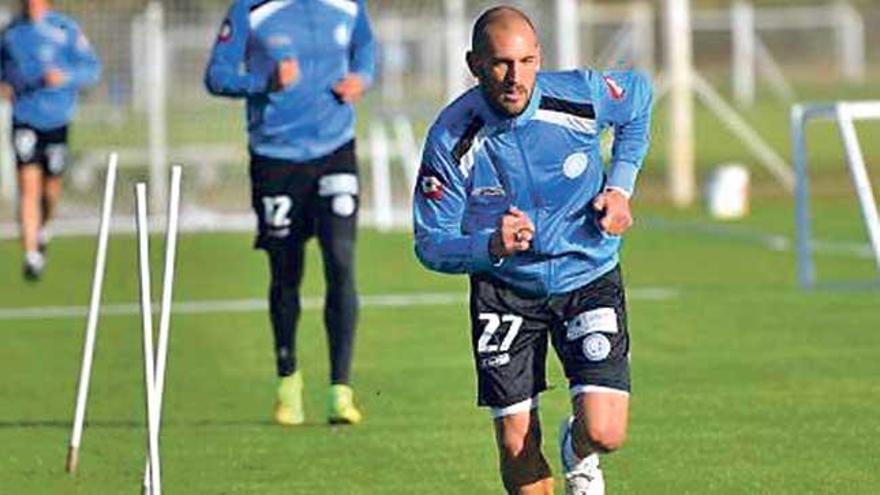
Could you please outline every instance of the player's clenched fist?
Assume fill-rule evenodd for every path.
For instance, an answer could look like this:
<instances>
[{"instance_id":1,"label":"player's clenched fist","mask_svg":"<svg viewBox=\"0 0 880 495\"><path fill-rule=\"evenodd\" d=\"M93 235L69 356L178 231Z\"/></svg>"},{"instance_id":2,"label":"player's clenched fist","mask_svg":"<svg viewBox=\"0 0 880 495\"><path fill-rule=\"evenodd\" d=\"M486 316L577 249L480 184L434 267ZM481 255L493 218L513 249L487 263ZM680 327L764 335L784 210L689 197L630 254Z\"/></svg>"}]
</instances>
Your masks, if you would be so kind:
<instances>
[{"instance_id":1,"label":"player's clenched fist","mask_svg":"<svg viewBox=\"0 0 880 495\"><path fill-rule=\"evenodd\" d=\"M614 189L607 189L601 193L594 199L593 204L594 209L604 213L599 221L601 228L608 233L614 235L621 235L633 224L633 220L630 210L628 197L621 191Z\"/></svg>"},{"instance_id":2,"label":"player's clenched fist","mask_svg":"<svg viewBox=\"0 0 880 495\"><path fill-rule=\"evenodd\" d=\"M490 253L497 258L503 258L530 249L531 243L534 236L535 228L533 223L526 214L514 206L511 206L509 210L499 219L499 224L497 229L490 239Z\"/></svg>"},{"instance_id":3,"label":"player's clenched fist","mask_svg":"<svg viewBox=\"0 0 880 495\"><path fill-rule=\"evenodd\" d=\"M333 87L333 91L339 100L345 103L355 103L361 98L366 88L366 83L363 78L356 74L348 74L348 75L336 83Z\"/></svg>"},{"instance_id":4,"label":"player's clenched fist","mask_svg":"<svg viewBox=\"0 0 880 495\"><path fill-rule=\"evenodd\" d=\"M67 74L61 70L56 68L49 68L44 75L44 82L46 86L52 88L61 86L67 82L68 78Z\"/></svg>"},{"instance_id":5,"label":"player's clenched fist","mask_svg":"<svg viewBox=\"0 0 880 495\"><path fill-rule=\"evenodd\" d=\"M299 78L299 69L298 62L294 59L284 59L279 62L274 75L272 83L272 91L280 91L294 84Z\"/></svg>"}]
</instances>

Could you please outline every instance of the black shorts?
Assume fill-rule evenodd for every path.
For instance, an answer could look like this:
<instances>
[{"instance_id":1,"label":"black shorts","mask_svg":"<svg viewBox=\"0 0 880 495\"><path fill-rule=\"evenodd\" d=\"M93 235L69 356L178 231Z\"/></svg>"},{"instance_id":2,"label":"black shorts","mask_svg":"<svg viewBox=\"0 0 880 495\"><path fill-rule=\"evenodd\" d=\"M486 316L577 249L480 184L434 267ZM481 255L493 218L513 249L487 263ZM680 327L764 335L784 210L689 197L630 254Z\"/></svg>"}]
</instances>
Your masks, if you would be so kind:
<instances>
[{"instance_id":1,"label":"black shorts","mask_svg":"<svg viewBox=\"0 0 880 495\"><path fill-rule=\"evenodd\" d=\"M12 140L18 168L25 165L34 164L40 165L45 174L52 176L60 176L68 166L68 126L47 130L40 130L25 124L13 123Z\"/></svg>"},{"instance_id":2,"label":"black shorts","mask_svg":"<svg viewBox=\"0 0 880 495\"><path fill-rule=\"evenodd\" d=\"M629 347L624 289L619 266L586 286L565 294L535 298L522 296L504 284L487 276L472 276L470 303L473 354L477 372L479 406L503 408L532 399L547 388L545 366L549 338L562 364L571 389L582 391L611 389L626 393L630 392Z\"/></svg>"},{"instance_id":3,"label":"black shorts","mask_svg":"<svg viewBox=\"0 0 880 495\"><path fill-rule=\"evenodd\" d=\"M345 232L354 235L359 207L359 185L354 141L352 140L326 156L304 162L293 162L264 157L251 153L250 173L253 208L259 225L254 247L264 249L287 246L289 242L303 242L313 236L323 217L328 219L337 236Z\"/></svg>"}]
</instances>

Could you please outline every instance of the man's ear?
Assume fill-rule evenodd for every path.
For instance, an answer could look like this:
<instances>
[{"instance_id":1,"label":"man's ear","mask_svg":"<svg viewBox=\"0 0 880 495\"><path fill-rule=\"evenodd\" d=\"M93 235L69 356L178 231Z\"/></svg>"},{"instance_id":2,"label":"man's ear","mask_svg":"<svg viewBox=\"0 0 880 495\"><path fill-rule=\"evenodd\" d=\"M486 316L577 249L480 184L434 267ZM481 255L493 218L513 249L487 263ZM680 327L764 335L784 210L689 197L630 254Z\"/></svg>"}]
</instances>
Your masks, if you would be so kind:
<instances>
[{"instance_id":1,"label":"man's ear","mask_svg":"<svg viewBox=\"0 0 880 495\"><path fill-rule=\"evenodd\" d=\"M477 55L472 51L468 51L466 54L466 62L468 66L470 72L475 79L480 79L479 63L479 59Z\"/></svg>"}]
</instances>

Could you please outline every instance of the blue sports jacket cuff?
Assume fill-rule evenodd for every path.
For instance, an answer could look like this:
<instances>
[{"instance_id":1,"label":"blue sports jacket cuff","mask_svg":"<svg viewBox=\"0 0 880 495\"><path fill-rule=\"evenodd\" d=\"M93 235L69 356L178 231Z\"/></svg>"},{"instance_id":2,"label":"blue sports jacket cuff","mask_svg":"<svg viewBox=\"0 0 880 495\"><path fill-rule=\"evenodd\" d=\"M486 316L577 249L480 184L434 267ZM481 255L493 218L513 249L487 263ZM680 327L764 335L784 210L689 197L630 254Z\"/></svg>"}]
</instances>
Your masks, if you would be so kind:
<instances>
[{"instance_id":1,"label":"blue sports jacket cuff","mask_svg":"<svg viewBox=\"0 0 880 495\"><path fill-rule=\"evenodd\" d=\"M480 231L470 235L471 260L470 265L470 273L485 272L491 270L496 262L491 259L489 249L489 244L493 231Z\"/></svg>"},{"instance_id":2,"label":"blue sports jacket cuff","mask_svg":"<svg viewBox=\"0 0 880 495\"><path fill-rule=\"evenodd\" d=\"M267 78L263 76L256 74L250 74L249 76L248 93L255 94L264 93L268 91L269 82Z\"/></svg>"},{"instance_id":3,"label":"blue sports jacket cuff","mask_svg":"<svg viewBox=\"0 0 880 495\"><path fill-rule=\"evenodd\" d=\"M609 178L606 187L620 189L627 193L627 195L632 195L635 185L636 178L639 170L635 164L623 161L617 161L612 164Z\"/></svg>"},{"instance_id":4,"label":"blue sports jacket cuff","mask_svg":"<svg viewBox=\"0 0 880 495\"><path fill-rule=\"evenodd\" d=\"M351 73L360 77L365 85L365 89L369 89L373 83L373 78L371 74L365 71L354 71Z\"/></svg>"}]
</instances>

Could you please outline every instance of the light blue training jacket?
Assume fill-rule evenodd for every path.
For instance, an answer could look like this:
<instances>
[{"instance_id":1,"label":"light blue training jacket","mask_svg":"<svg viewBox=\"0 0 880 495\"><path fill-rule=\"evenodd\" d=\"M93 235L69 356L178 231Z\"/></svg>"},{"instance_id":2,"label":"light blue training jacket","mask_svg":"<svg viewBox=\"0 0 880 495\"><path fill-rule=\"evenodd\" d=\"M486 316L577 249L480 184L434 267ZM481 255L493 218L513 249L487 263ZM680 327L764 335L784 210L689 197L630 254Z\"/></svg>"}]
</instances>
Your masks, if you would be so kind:
<instances>
[{"instance_id":1,"label":"light blue training jacket","mask_svg":"<svg viewBox=\"0 0 880 495\"><path fill-rule=\"evenodd\" d=\"M17 17L0 33L0 80L12 86L14 92L13 119L15 123L27 125L40 130L50 130L68 125L76 109L78 90L82 87L96 84L100 77L100 62L84 34L72 19L58 12L48 11L37 23L24 16ZM47 87L44 82L46 71L51 68L59 69L67 75L67 79L61 86Z\"/></svg>"},{"instance_id":2,"label":"light blue training jacket","mask_svg":"<svg viewBox=\"0 0 880 495\"><path fill-rule=\"evenodd\" d=\"M621 237L606 234L598 225L599 215L592 207L592 200L606 187L618 188L631 195L649 143L653 88L648 76L636 71L590 71L540 72L527 108L517 117L502 116L491 107L478 87L471 89L443 110L428 133L414 199L415 252L422 263L430 269L447 273L487 274L528 295L541 296L559 294L575 290L604 275L618 264ZM514 205L529 216L537 229L530 250L494 263L489 254L489 240L502 214ZM608 173L600 155L600 132L613 126L614 140Z\"/></svg>"},{"instance_id":3,"label":"light blue training jacket","mask_svg":"<svg viewBox=\"0 0 880 495\"><path fill-rule=\"evenodd\" d=\"M354 138L354 109L352 105L341 102L332 91L332 87L349 73L357 73L370 85L374 74L374 42L364 0L237 0L232 4L218 34L205 75L205 85L212 94L236 98L246 98L249 140L251 152L264 157L300 162L324 156ZM300 70L299 79L292 85L280 91L272 90L272 79L279 61L296 58Z\"/></svg>"}]
</instances>

